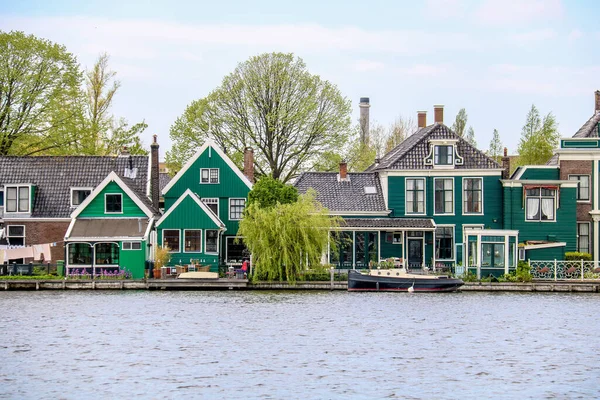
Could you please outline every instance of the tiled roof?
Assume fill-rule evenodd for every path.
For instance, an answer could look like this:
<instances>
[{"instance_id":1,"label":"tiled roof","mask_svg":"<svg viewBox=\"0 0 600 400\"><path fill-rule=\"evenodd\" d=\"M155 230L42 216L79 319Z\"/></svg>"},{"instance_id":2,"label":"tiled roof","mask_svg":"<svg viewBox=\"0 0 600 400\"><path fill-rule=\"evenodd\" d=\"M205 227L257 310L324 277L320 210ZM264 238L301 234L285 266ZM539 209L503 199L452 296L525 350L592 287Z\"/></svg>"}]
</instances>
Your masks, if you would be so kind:
<instances>
[{"instance_id":1,"label":"tiled roof","mask_svg":"<svg viewBox=\"0 0 600 400\"><path fill-rule=\"evenodd\" d=\"M404 228L427 229L434 229L435 225L432 219L404 218L345 218L341 224L342 228L346 227L351 228L388 228L393 229Z\"/></svg>"},{"instance_id":2,"label":"tiled roof","mask_svg":"<svg viewBox=\"0 0 600 400\"><path fill-rule=\"evenodd\" d=\"M117 223L114 219L105 219L92 218L88 219L78 219L74 224L70 234L70 239L100 238L115 237L144 237L146 231L148 226L148 220L137 218L119 218Z\"/></svg>"},{"instance_id":3,"label":"tiled roof","mask_svg":"<svg viewBox=\"0 0 600 400\"><path fill-rule=\"evenodd\" d=\"M348 173L349 181L338 181L338 173L324 172L305 172L296 180L295 185L300 193L306 193L309 188L313 188L317 193L316 200L331 211L338 212L359 212L363 211L374 212L385 212L386 208L379 180L377 173ZM375 188L375 193L366 193L365 187Z\"/></svg>"},{"instance_id":4,"label":"tiled roof","mask_svg":"<svg viewBox=\"0 0 600 400\"><path fill-rule=\"evenodd\" d=\"M598 129L600 129L598 125L600 122L600 112L596 112L575 134L572 138L579 138L598 137Z\"/></svg>"},{"instance_id":5,"label":"tiled roof","mask_svg":"<svg viewBox=\"0 0 600 400\"><path fill-rule=\"evenodd\" d=\"M73 210L70 205L71 187L95 187L103 181L111 171L115 171L138 196L141 200L145 201L148 181L148 156L109 157L93 156L69 156L59 157L49 156L27 157L0 156L0 186L7 184L35 184L35 197L31 217L44 218L68 218ZM134 178L124 178L126 169L138 168Z\"/></svg>"},{"instance_id":6,"label":"tiled roof","mask_svg":"<svg viewBox=\"0 0 600 400\"><path fill-rule=\"evenodd\" d=\"M159 186L161 194L162 192L162 191L166 185L170 182L171 178L170 174L168 173L159 173Z\"/></svg>"},{"instance_id":7,"label":"tiled roof","mask_svg":"<svg viewBox=\"0 0 600 400\"><path fill-rule=\"evenodd\" d=\"M424 160L429 154L429 140L436 139L457 139L457 154L463 158L463 165L456 165L454 169L495 169L502 168L494 160L486 155L461 137L456 134L449 128L443 124L435 123L435 124L422 128L407 138L383 157L378 165L374 165L369 168L370 171L376 170L393 169L433 169L433 165L425 165Z\"/></svg>"}]
</instances>

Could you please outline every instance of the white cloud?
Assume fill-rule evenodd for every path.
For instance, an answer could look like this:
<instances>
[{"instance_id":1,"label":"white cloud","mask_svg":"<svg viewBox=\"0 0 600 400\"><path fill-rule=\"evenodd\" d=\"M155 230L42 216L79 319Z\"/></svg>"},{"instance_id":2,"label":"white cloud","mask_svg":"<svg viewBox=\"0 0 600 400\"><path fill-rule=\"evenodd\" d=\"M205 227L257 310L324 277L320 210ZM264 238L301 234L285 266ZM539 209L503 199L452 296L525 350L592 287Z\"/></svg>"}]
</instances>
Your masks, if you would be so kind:
<instances>
[{"instance_id":1,"label":"white cloud","mask_svg":"<svg viewBox=\"0 0 600 400\"><path fill-rule=\"evenodd\" d=\"M520 45L528 45L532 43L553 39L557 37L557 33L551 29L541 29L537 30L513 34L509 38L510 40Z\"/></svg>"},{"instance_id":2,"label":"white cloud","mask_svg":"<svg viewBox=\"0 0 600 400\"><path fill-rule=\"evenodd\" d=\"M426 0L425 5L425 9L426 17L432 17L441 19L461 17L465 15L467 7L464 0Z\"/></svg>"},{"instance_id":3,"label":"white cloud","mask_svg":"<svg viewBox=\"0 0 600 400\"><path fill-rule=\"evenodd\" d=\"M417 64L409 67L401 67L394 70L399 73L412 76L429 77L436 77L444 74L449 72L449 67L445 65L433 65L421 64Z\"/></svg>"},{"instance_id":4,"label":"white cloud","mask_svg":"<svg viewBox=\"0 0 600 400\"><path fill-rule=\"evenodd\" d=\"M563 16L563 8L560 0L487 0L475 11L474 15L479 23L484 24L493 24L497 25L517 23L525 23L537 20L548 21L546 20L557 18Z\"/></svg>"},{"instance_id":5,"label":"white cloud","mask_svg":"<svg viewBox=\"0 0 600 400\"><path fill-rule=\"evenodd\" d=\"M354 68L355 70L360 72L373 71L379 71L384 69L385 68L385 64L381 62L370 60L359 60L354 64Z\"/></svg>"},{"instance_id":6,"label":"white cloud","mask_svg":"<svg viewBox=\"0 0 600 400\"><path fill-rule=\"evenodd\" d=\"M584 35L582 31L578 29L573 29L569 34L567 37L569 41L574 41L583 37Z\"/></svg>"}]
</instances>

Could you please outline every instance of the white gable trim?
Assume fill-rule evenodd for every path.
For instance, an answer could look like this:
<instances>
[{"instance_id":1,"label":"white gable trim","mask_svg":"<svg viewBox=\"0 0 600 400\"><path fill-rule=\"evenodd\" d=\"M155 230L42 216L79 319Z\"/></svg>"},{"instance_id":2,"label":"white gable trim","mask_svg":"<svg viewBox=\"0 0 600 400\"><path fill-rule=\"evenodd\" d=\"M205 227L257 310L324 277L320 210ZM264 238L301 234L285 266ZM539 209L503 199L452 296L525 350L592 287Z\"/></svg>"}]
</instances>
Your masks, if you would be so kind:
<instances>
[{"instance_id":1,"label":"white gable trim","mask_svg":"<svg viewBox=\"0 0 600 400\"><path fill-rule=\"evenodd\" d=\"M190 158L180 171L174 176L161 192L162 195L165 195L186 172L191 168L194 163L204 152L207 148L211 151L214 150L226 163L235 174L247 185L249 189L252 189L252 183L248 179L222 150L211 140L207 139L194 156Z\"/></svg>"},{"instance_id":2,"label":"white gable trim","mask_svg":"<svg viewBox=\"0 0 600 400\"><path fill-rule=\"evenodd\" d=\"M190 189L187 189L169 209L156 223L156 227L160 226L163 221L167 219L174 209L176 209L184 199L188 196L192 198L198 205L211 219L217 226L225 230L224 223L217 217L214 214Z\"/></svg>"},{"instance_id":3,"label":"white gable trim","mask_svg":"<svg viewBox=\"0 0 600 400\"><path fill-rule=\"evenodd\" d=\"M518 174L511 179L515 180L519 180L522 177L526 170L530 168L535 169L558 169L559 167L558 165L554 166L554 165L526 165L520 167L520 171L517 173Z\"/></svg>"},{"instance_id":4,"label":"white gable trim","mask_svg":"<svg viewBox=\"0 0 600 400\"><path fill-rule=\"evenodd\" d=\"M110 182L115 182L145 214L149 218L153 218L153 213L139 198L122 180L113 170L92 192L71 214L71 218L75 218L80 215L83 210L95 199Z\"/></svg>"}]
</instances>

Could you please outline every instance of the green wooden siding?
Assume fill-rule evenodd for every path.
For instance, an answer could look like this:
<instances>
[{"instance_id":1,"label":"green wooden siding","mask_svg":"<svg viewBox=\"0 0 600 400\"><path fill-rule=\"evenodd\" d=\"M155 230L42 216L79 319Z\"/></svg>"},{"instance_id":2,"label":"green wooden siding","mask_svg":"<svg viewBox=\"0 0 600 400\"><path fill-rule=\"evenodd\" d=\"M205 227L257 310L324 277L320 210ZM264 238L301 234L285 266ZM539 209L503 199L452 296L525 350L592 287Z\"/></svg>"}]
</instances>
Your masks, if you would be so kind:
<instances>
[{"instance_id":1,"label":"green wooden siding","mask_svg":"<svg viewBox=\"0 0 600 400\"><path fill-rule=\"evenodd\" d=\"M556 180L560 179L560 172L559 168L542 168L528 167L519 179L528 180Z\"/></svg>"},{"instance_id":2,"label":"green wooden siding","mask_svg":"<svg viewBox=\"0 0 600 400\"><path fill-rule=\"evenodd\" d=\"M123 242L119 242L120 253L119 254L119 261L120 268L131 272L134 279L143 279L144 277L147 244L146 241L141 241L141 250L123 250Z\"/></svg>"},{"instance_id":3,"label":"green wooden siding","mask_svg":"<svg viewBox=\"0 0 600 400\"><path fill-rule=\"evenodd\" d=\"M564 260L565 246L557 247L539 249L534 249L526 250L526 259L533 260Z\"/></svg>"},{"instance_id":4,"label":"green wooden siding","mask_svg":"<svg viewBox=\"0 0 600 400\"><path fill-rule=\"evenodd\" d=\"M146 217L143 211L138 206L124 191L116 182L109 182L106 186L79 215L79 218L96 217L124 218L141 217ZM122 207L123 213L121 214L105 213L105 194L118 194L116 193L122 194Z\"/></svg>"},{"instance_id":5,"label":"green wooden siding","mask_svg":"<svg viewBox=\"0 0 600 400\"><path fill-rule=\"evenodd\" d=\"M573 139L561 140L561 148L600 148L600 140L596 139L589 139Z\"/></svg>"},{"instance_id":6,"label":"green wooden siding","mask_svg":"<svg viewBox=\"0 0 600 400\"><path fill-rule=\"evenodd\" d=\"M395 244L391 241L387 242L386 238L388 233L393 235L393 231L386 232L382 230L381 235L380 249L381 258L384 259L392 257L403 258L403 244Z\"/></svg>"}]
</instances>

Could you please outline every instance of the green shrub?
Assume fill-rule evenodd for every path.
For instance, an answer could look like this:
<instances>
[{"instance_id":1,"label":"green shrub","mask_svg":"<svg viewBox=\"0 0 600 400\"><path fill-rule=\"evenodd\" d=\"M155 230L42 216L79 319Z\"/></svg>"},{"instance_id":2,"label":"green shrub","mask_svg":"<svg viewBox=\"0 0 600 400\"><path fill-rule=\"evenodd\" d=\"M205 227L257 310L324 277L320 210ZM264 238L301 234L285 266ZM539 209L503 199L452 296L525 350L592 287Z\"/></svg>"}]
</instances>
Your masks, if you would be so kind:
<instances>
[{"instance_id":1,"label":"green shrub","mask_svg":"<svg viewBox=\"0 0 600 400\"><path fill-rule=\"evenodd\" d=\"M565 255L565 260L570 261L580 261L578 260L591 261L592 259L592 255L588 253L572 252L566 252Z\"/></svg>"}]
</instances>

